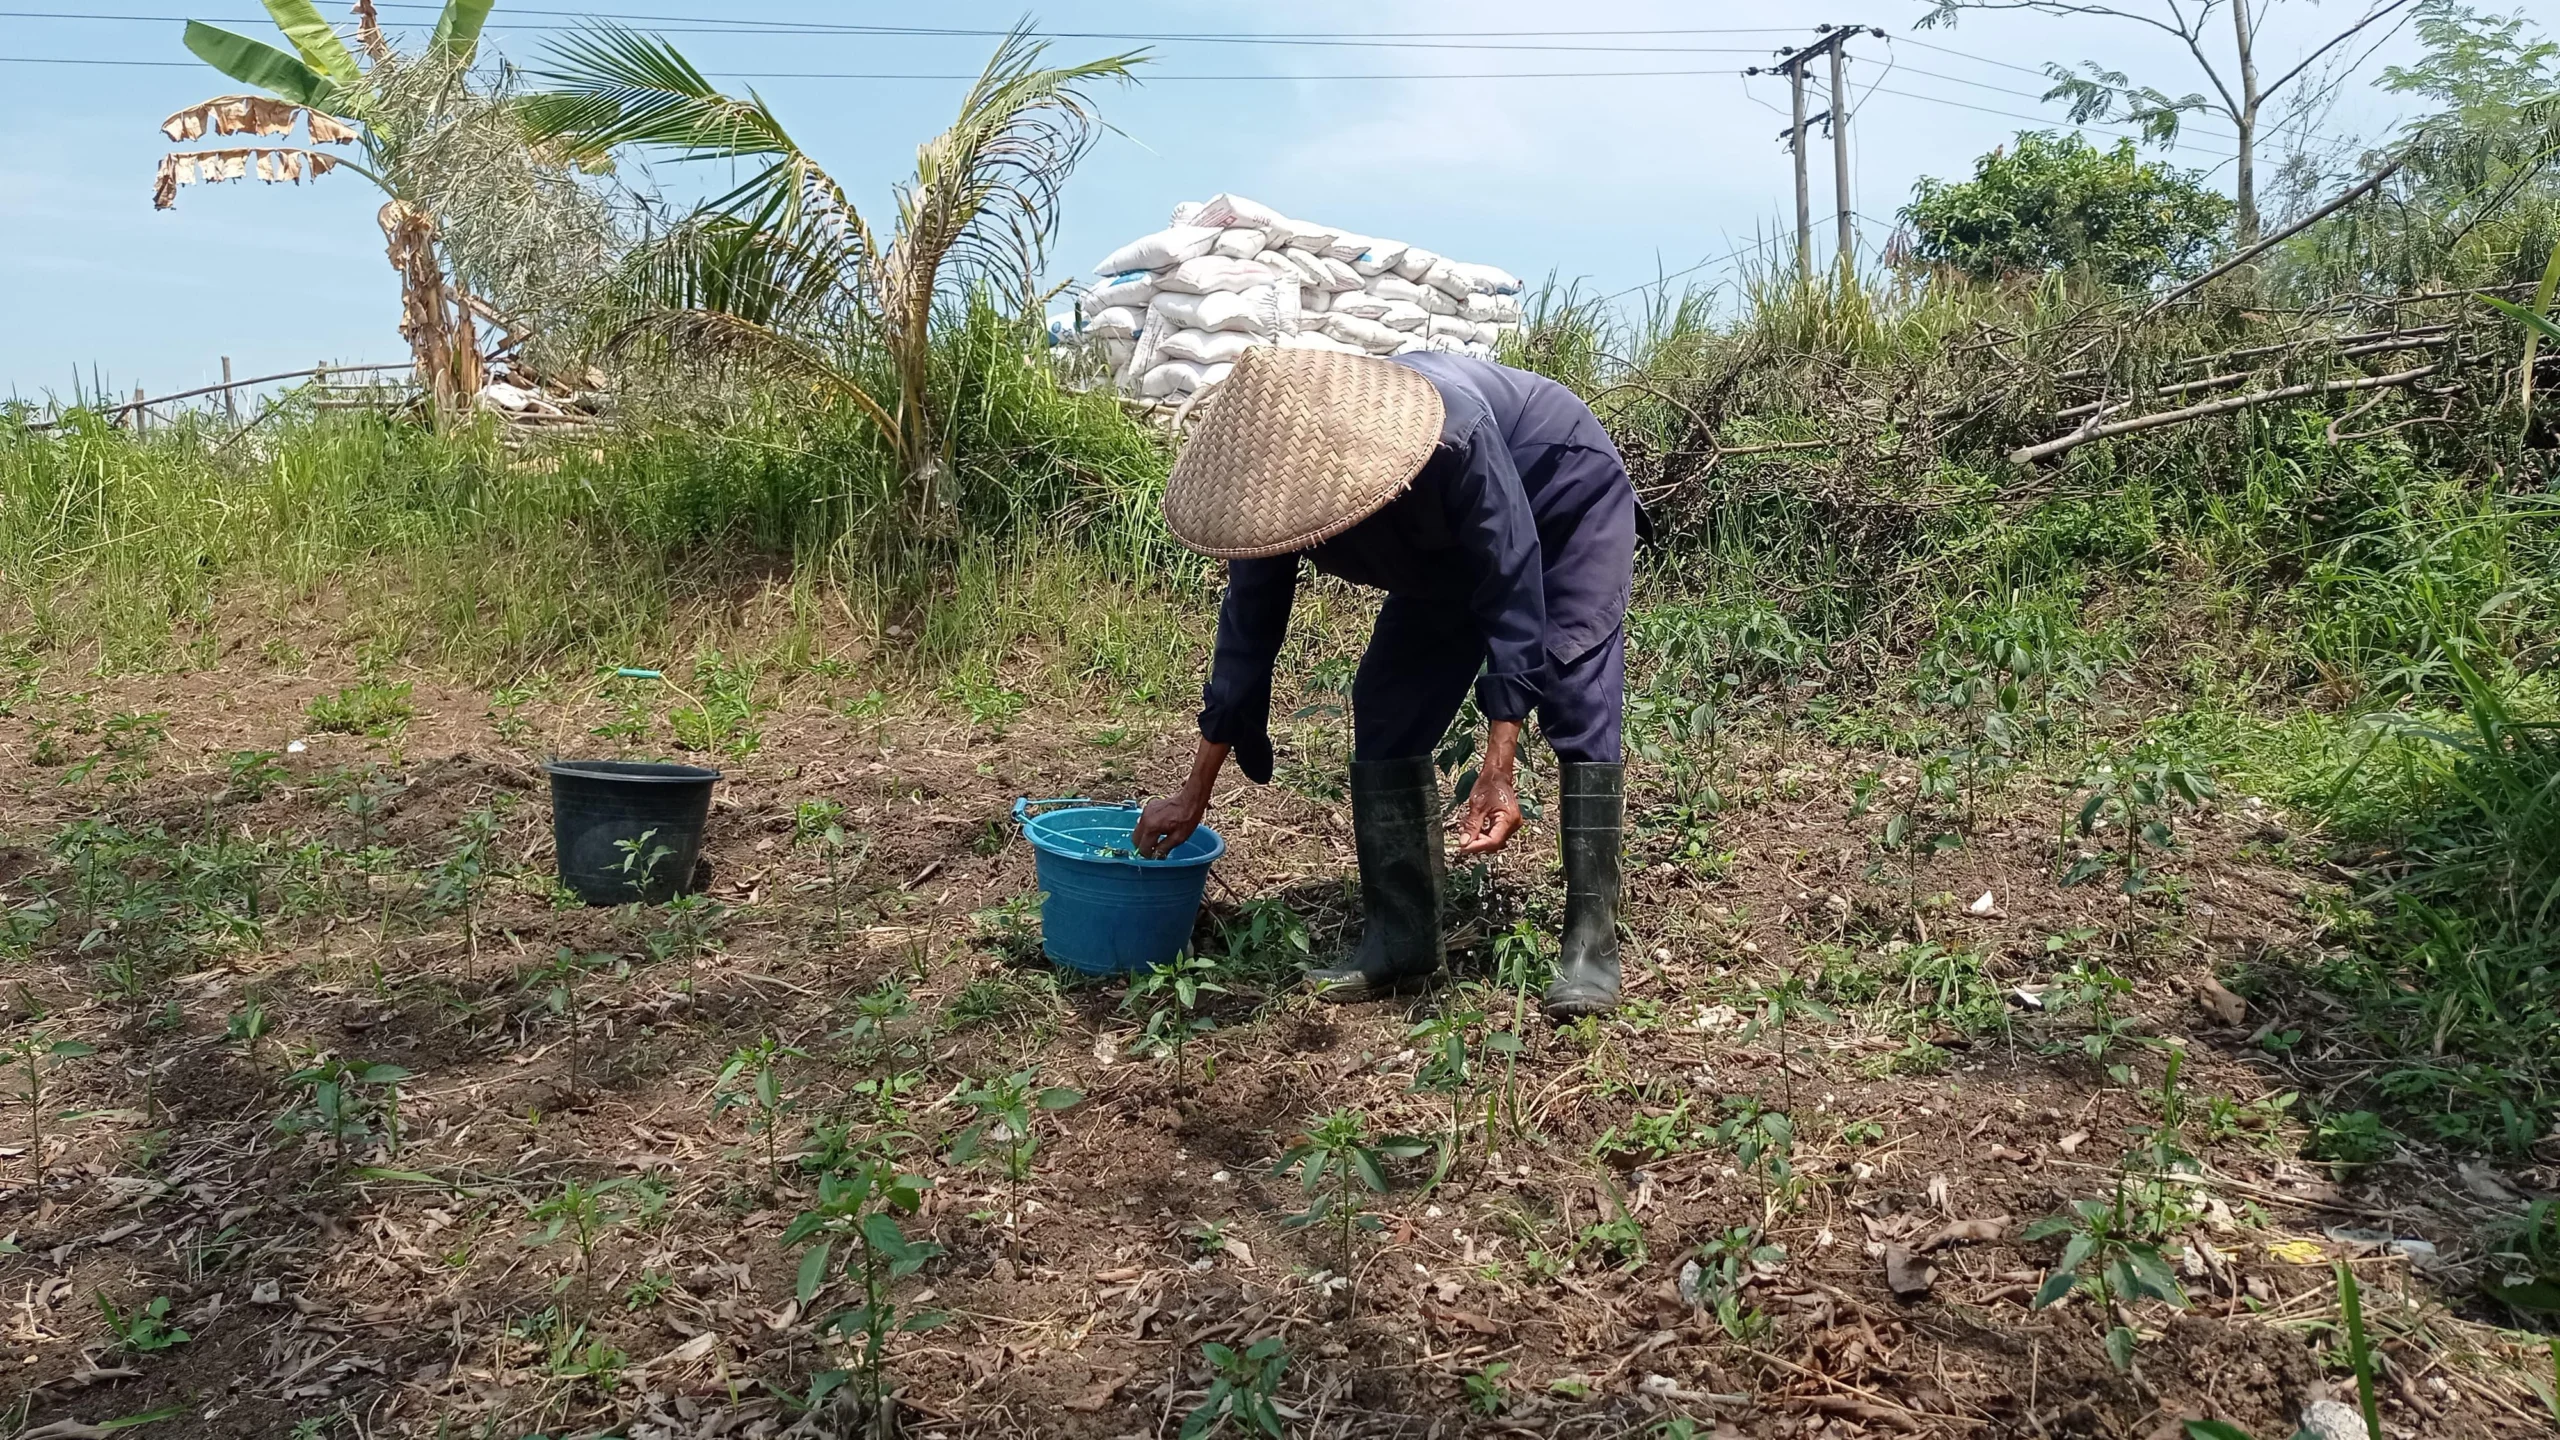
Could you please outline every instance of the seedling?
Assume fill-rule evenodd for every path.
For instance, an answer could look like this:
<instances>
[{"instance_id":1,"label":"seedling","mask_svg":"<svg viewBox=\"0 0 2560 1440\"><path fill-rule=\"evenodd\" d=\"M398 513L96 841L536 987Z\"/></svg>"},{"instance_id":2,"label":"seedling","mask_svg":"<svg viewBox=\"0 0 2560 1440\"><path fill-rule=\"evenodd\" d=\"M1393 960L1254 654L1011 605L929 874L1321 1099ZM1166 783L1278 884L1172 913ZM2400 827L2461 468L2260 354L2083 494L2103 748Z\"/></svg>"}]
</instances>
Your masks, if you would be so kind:
<instances>
[{"instance_id":1,"label":"seedling","mask_svg":"<svg viewBox=\"0 0 2560 1440\"><path fill-rule=\"evenodd\" d=\"M144 1305L130 1312L123 1312L101 1292L95 1292L95 1298L108 1328L116 1338L120 1348L133 1353L144 1354L166 1350L191 1340L191 1333L168 1323L173 1305L167 1296L156 1296Z\"/></svg>"},{"instance_id":2,"label":"seedling","mask_svg":"<svg viewBox=\"0 0 2560 1440\"><path fill-rule=\"evenodd\" d=\"M580 1049L583 1015L580 984L598 970L618 978L629 975L629 964L619 956L601 953L581 955L565 946L556 949L554 960L528 974L523 988L536 993L539 1008L563 1019L566 1029L568 1083L573 1092L581 1081Z\"/></svg>"},{"instance_id":3,"label":"seedling","mask_svg":"<svg viewBox=\"0 0 2560 1440\"><path fill-rule=\"evenodd\" d=\"M1131 1049L1138 1055L1170 1055L1177 1089L1183 1085L1186 1073L1185 1054L1192 1037L1215 1030L1215 1019L1198 1011L1203 995L1225 993L1226 988L1210 978L1219 972L1214 960L1185 953L1134 978L1121 1005L1124 1011L1144 1013L1144 1029ZM1203 1085L1214 1081L1215 1056L1204 1056L1201 1077Z\"/></svg>"},{"instance_id":4,"label":"seedling","mask_svg":"<svg viewBox=\"0 0 2560 1440\"><path fill-rule=\"evenodd\" d=\"M893 1433L886 1407L885 1360L889 1336L932 1328L947 1318L938 1312L903 1312L894 1299L893 1286L942 1253L941 1246L907 1237L901 1222L917 1212L927 1180L898 1173L886 1160L875 1159L854 1166L848 1174L821 1176L815 1204L795 1217L782 1236L785 1246L807 1246L797 1270L794 1295L805 1309L837 1277L859 1287L859 1302L824 1321L820 1331L863 1337L856 1364L876 1435Z\"/></svg>"},{"instance_id":5,"label":"seedling","mask_svg":"<svg viewBox=\"0 0 2560 1440\"><path fill-rule=\"evenodd\" d=\"M830 913L829 946L825 962L827 978L832 981L836 950L843 945L845 934L844 882L859 871L868 854L869 839L866 835L857 841L844 827L845 807L838 801L820 799L800 802L794 814L794 844L815 850L823 860Z\"/></svg>"},{"instance_id":6,"label":"seedling","mask_svg":"<svg viewBox=\"0 0 2560 1440\"><path fill-rule=\"evenodd\" d=\"M1038 1087L1038 1070L1027 1068L962 1092L958 1097L978 1118L957 1136L950 1155L956 1163L969 1163L989 1153L996 1157L1012 1191L1008 1209L1018 1218L1021 1184L1029 1175L1038 1147L1034 1121L1037 1113L1063 1110L1081 1102L1083 1093L1070 1087Z\"/></svg>"},{"instance_id":7,"label":"seedling","mask_svg":"<svg viewBox=\"0 0 2560 1440\"><path fill-rule=\"evenodd\" d=\"M1430 1185L1436 1187L1450 1172L1463 1148L1465 1119L1470 1110L1477 1073L1467 1045L1470 1029L1486 1021L1484 1011L1451 1005L1430 1019L1412 1026L1407 1035L1423 1056L1413 1086L1416 1091L1446 1096L1450 1109L1450 1123Z\"/></svg>"},{"instance_id":8,"label":"seedling","mask_svg":"<svg viewBox=\"0 0 2560 1440\"><path fill-rule=\"evenodd\" d=\"M1350 1287L1356 1274L1353 1247L1356 1234L1381 1228L1375 1216L1365 1213L1367 1196L1386 1192L1384 1158L1411 1159L1432 1149L1430 1142L1404 1137L1372 1138L1365 1114L1346 1109L1315 1118L1300 1141L1280 1158L1273 1170L1278 1174L1296 1172L1311 1203L1305 1211L1285 1218L1282 1224L1295 1228L1325 1223L1334 1230L1347 1308L1356 1303Z\"/></svg>"},{"instance_id":9,"label":"seedling","mask_svg":"<svg viewBox=\"0 0 2560 1440\"><path fill-rule=\"evenodd\" d=\"M658 833L654 828L614 842L614 847L620 856L615 868L628 892L636 899L645 894L655 885L659 871L674 853L671 847L655 841Z\"/></svg>"},{"instance_id":10,"label":"seedling","mask_svg":"<svg viewBox=\"0 0 2560 1440\"><path fill-rule=\"evenodd\" d=\"M2118 1370L2131 1371L2137 1338L2128 1324L2116 1323L2117 1307L2150 1297L2184 1309L2187 1299L2155 1241L2144 1236L2129 1205L2121 1176L2113 1201L2075 1200L2067 1212L2037 1221L2023 1233L2028 1241L2067 1235L2065 1249L2057 1265L2033 1300L2033 1308L2044 1309L2077 1292L2091 1297L2102 1324L2106 1324L2105 1349Z\"/></svg>"},{"instance_id":11,"label":"seedling","mask_svg":"<svg viewBox=\"0 0 2560 1440\"><path fill-rule=\"evenodd\" d=\"M1242 1351L1214 1342L1204 1344L1201 1350L1211 1369L1211 1383L1202 1403L1190 1412L1179 1431L1180 1440L1199 1440L1226 1432L1231 1427L1242 1434L1260 1434L1272 1440L1283 1440L1285 1432L1274 1397L1291 1358L1281 1335L1272 1335L1252 1343Z\"/></svg>"},{"instance_id":12,"label":"seedling","mask_svg":"<svg viewBox=\"0 0 2560 1440\"><path fill-rule=\"evenodd\" d=\"M479 922L482 899L499 818L494 808L485 807L466 813L460 821L455 847L433 873L429 896L439 909L459 909L463 915L466 943L466 979L476 976L479 958Z\"/></svg>"},{"instance_id":13,"label":"seedling","mask_svg":"<svg viewBox=\"0 0 2560 1440\"><path fill-rule=\"evenodd\" d=\"M563 1276L557 1288L567 1289L574 1281L582 1296L593 1273L594 1252L605 1234L615 1228L639 1224L656 1215L666 1202L666 1193L653 1181L625 1176L590 1184L568 1179L554 1195L529 1207L529 1216L540 1227L524 1236L521 1243L527 1248L545 1248L566 1238L574 1244L579 1259L575 1277Z\"/></svg>"},{"instance_id":14,"label":"seedling","mask_svg":"<svg viewBox=\"0 0 2560 1440\"><path fill-rule=\"evenodd\" d=\"M1747 1042L1766 1030L1776 1031L1785 1108L1793 1110L1792 1090L1793 1068L1788 1033L1790 1023L1806 1015L1826 1023L1837 1023L1838 1014L1813 998L1803 977L1790 973L1779 984L1758 986L1748 997L1756 1010L1739 1035Z\"/></svg>"},{"instance_id":15,"label":"seedling","mask_svg":"<svg viewBox=\"0 0 2560 1440\"><path fill-rule=\"evenodd\" d=\"M2170 851L2178 845L2170 821L2178 806L2198 807L2217 793L2212 779L2199 762L2186 755L2146 743L2122 762L2099 762L2084 779L2085 795L2075 823L2078 832L2087 837L2103 824L2115 825L2123 837L2123 850L2080 859L2066 869L2060 882L2067 886L2085 882L2115 865L2124 871L2123 893L2135 896L2157 887L2157 876L2144 859L2146 844L2155 852Z\"/></svg>"},{"instance_id":16,"label":"seedling","mask_svg":"<svg viewBox=\"0 0 2560 1440\"><path fill-rule=\"evenodd\" d=\"M783 1117L794 1107L781 1075L781 1061L807 1058L805 1051L781 1044L775 1037L767 1036L733 1053L713 1083L712 1113L743 1105L751 1107L750 1130L763 1136L768 1183L779 1182L777 1138Z\"/></svg>"},{"instance_id":17,"label":"seedling","mask_svg":"<svg viewBox=\"0 0 2560 1440\"><path fill-rule=\"evenodd\" d=\"M84 1042L55 1038L40 1028L12 1043L10 1049L21 1077L20 1097L28 1108L29 1155L38 1192L43 1189L46 1152L43 1123L47 1083L63 1061L94 1055L97 1048Z\"/></svg>"},{"instance_id":18,"label":"seedling","mask_svg":"<svg viewBox=\"0 0 2560 1440\"><path fill-rule=\"evenodd\" d=\"M396 1065L325 1057L287 1076L287 1083L307 1087L306 1104L278 1119L277 1128L288 1133L316 1130L330 1139L337 1164L342 1168L348 1163L351 1147L370 1140L375 1122L380 1121L391 1153L399 1154L398 1085L413 1073Z\"/></svg>"}]
</instances>

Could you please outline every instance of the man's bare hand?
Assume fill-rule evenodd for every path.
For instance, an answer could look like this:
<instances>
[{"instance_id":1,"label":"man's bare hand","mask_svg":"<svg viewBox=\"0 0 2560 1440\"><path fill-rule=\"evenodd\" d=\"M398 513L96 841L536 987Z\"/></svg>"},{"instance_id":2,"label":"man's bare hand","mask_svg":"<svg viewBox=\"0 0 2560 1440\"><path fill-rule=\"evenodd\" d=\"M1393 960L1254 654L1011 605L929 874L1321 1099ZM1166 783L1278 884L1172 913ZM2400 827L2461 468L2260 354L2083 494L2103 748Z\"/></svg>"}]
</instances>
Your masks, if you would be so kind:
<instances>
[{"instance_id":1,"label":"man's bare hand","mask_svg":"<svg viewBox=\"0 0 2560 1440\"><path fill-rule=\"evenodd\" d=\"M1202 822L1206 808L1205 799L1191 795L1187 788L1172 795L1151 800L1145 806L1133 836L1133 847L1145 858L1161 859L1192 836Z\"/></svg>"},{"instance_id":2,"label":"man's bare hand","mask_svg":"<svg viewBox=\"0 0 2560 1440\"><path fill-rule=\"evenodd\" d=\"M1472 788L1460 821L1461 842L1458 851L1463 855L1480 855L1500 852L1524 822L1512 775L1480 774Z\"/></svg>"},{"instance_id":3,"label":"man's bare hand","mask_svg":"<svg viewBox=\"0 0 2560 1440\"><path fill-rule=\"evenodd\" d=\"M1229 745L1202 740L1198 743L1190 775L1173 794L1147 802L1132 837L1132 845L1144 858L1163 859L1192 836L1203 820L1220 771L1230 752Z\"/></svg>"},{"instance_id":4,"label":"man's bare hand","mask_svg":"<svg viewBox=\"0 0 2560 1440\"><path fill-rule=\"evenodd\" d=\"M1485 759L1469 795L1460 822L1460 855L1483 855L1499 852L1522 826L1523 818L1515 783L1517 745L1523 726L1517 721L1495 721L1489 724Z\"/></svg>"}]
</instances>

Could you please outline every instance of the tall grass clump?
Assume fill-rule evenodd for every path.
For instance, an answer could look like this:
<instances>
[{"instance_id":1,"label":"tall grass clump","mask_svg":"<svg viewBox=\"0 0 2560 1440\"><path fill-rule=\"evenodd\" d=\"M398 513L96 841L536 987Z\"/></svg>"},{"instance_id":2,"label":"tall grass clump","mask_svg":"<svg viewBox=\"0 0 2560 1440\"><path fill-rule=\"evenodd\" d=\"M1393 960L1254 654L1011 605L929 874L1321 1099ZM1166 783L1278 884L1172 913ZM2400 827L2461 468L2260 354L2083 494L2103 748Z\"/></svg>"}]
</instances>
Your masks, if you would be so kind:
<instances>
[{"instance_id":1,"label":"tall grass clump","mask_svg":"<svg viewBox=\"0 0 2560 1440\"><path fill-rule=\"evenodd\" d=\"M936 345L937 376L954 398L955 501L969 521L962 538L918 540L903 525L898 464L864 416L776 384L659 377L666 401L627 396L622 421L603 433L517 441L491 420L436 431L390 415L314 410L295 400L242 437L200 420L137 434L76 411L54 430L0 426L0 599L40 644L95 651L108 667L156 664L245 607L281 620L330 624L404 654L479 670L650 654L678 616L797 573L844 589L855 611L886 616L943 589L960 549L1016 557L1053 551L1067 537L1110 575L1142 585L1173 556L1154 509L1165 466L1162 445L1109 397L1064 390L1022 328L979 306L958 312Z\"/></svg>"}]
</instances>

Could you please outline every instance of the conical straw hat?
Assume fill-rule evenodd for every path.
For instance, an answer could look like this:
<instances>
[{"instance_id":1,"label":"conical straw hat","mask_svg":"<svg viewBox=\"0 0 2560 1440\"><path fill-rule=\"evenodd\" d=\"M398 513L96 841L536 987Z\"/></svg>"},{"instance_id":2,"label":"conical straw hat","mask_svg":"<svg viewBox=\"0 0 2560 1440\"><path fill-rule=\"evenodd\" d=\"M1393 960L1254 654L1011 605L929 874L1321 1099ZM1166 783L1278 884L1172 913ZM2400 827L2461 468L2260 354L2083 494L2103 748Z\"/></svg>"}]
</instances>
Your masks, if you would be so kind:
<instances>
[{"instance_id":1,"label":"conical straw hat","mask_svg":"<svg viewBox=\"0 0 2560 1440\"><path fill-rule=\"evenodd\" d=\"M1168 479L1163 505L1169 528L1185 546L1212 557L1243 558L1291 553L1335 536L1386 505L1408 486L1439 442L1444 406L1436 387L1419 371L1381 359L1326 350L1259 347L1247 351L1208 400L1208 413L1195 429Z\"/></svg>"}]
</instances>

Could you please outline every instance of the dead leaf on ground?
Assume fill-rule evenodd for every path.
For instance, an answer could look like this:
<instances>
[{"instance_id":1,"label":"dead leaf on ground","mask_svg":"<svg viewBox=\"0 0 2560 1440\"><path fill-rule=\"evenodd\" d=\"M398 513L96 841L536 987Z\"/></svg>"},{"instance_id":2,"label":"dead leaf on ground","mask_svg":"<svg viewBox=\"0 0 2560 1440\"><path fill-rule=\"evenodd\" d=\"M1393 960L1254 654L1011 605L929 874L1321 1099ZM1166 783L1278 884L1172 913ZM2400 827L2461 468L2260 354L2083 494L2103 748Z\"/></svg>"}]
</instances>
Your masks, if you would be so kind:
<instances>
[{"instance_id":1,"label":"dead leaf on ground","mask_svg":"<svg viewBox=\"0 0 2560 1440\"><path fill-rule=\"evenodd\" d=\"M1888 1287L1897 1299L1914 1300L1925 1298L1929 1293L1934 1280L1934 1267L1919 1259L1908 1248L1898 1245L1886 1246L1883 1259Z\"/></svg>"},{"instance_id":2,"label":"dead leaf on ground","mask_svg":"<svg viewBox=\"0 0 2560 1440\"><path fill-rule=\"evenodd\" d=\"M2057 1147L2066 1155L2076 1154L2077 1149L2090 1138L2089 1132L2084 1129L2074 1131L2060 1138L2057 1142Z\"/></svg>"},{"instance_id":3,"label":"dead leaf on ground","mask_svg":"<svg viewBox=\"0 0 2560 1440\"><path fill-rule=\"evenodd\" d=\"M1070 1411L1084 1413L1098 1412L1111 1404L1118 1392L1133 1372L1123 1369L1099 1377L1091 1388L1072 1398L1061 1402L1061 1408Z\"/></svg>"},{"instance_id":4,"label":"dead leaf on ground","mask_svg":"<svg viewBox=\"0 0 2560 1440\"><path fill-rule=\"evenodd\" d=\"M1923 1253L1962 1243L1997 1242L2006 1235L2009 1217L2002 1215L1975 1219L1951 1221L1925 1239L1919 1248Z\"/></svg>"},{"instance_id":5,"label":"dead leaf on ground","mask_svg":"<svg viewBox=\"0 0 2560 1440\"><path fill-rule=\"evenodd\" d=\"M2238 1026L2245 1023L2248 1002L2213 978L2205 977L2199 982L2196 993L2199 1004L2215 1019L2225 1026Z\"/></svg>"}]
</instances>

